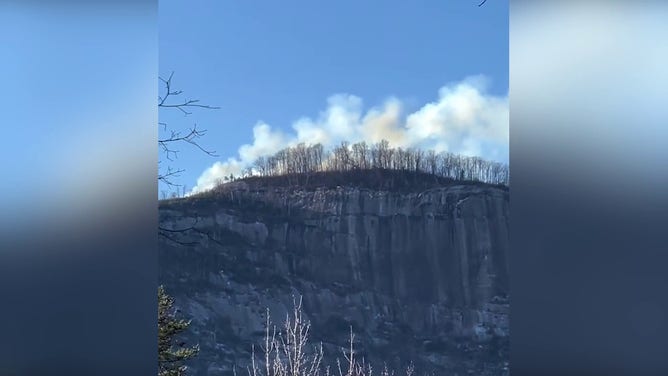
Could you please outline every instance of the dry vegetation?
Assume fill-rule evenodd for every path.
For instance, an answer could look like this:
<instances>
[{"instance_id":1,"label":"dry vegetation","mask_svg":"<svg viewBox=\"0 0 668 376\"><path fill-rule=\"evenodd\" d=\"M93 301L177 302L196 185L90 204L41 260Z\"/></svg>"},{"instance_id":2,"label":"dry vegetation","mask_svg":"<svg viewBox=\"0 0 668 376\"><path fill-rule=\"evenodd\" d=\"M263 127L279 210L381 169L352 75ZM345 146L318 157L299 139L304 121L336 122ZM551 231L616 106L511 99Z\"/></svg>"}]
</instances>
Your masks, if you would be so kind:
<instances>
[{"instance_id":1,"label":"dry vegetation","mask_svg":"<svg viewBox=\"0 0 668 376\"><path fill-rule=\"evenodd\" d=\"M483 184L506 188L509 184L509 169L507 164L445 152L437 153L431 150L391 148L386 140L370 146L363 142L352 144L344 142L327 153L321 144L310 145L300 144L282 150L270 157L260 157L240 176L232 175L219 179L216 187L211 190L195 194L192 198L203 198L216 196L220 193L238 189L255 191L278 187L311 190L319 188L334 188L341 186L394 191L410 191L423 190L455 184ZM240 181L244 183L242 187L237 184L232 184Z\"/></svg>"},{"instance_id":2,"label":"dry vegetation","mask_svg":"<svg viewBox=\"0 0 668 376\"><path fill-rule=\"evenodd\" d=\"M337 358L334 362L328 362L324 358L322 344L313 344L309 342L310 324L303 316L300 299L295 303L292 315L287 314L282 330L277 330L276 326L271 323L269 312L267 309L266 328L264 343L260 346L261 354L257 354L253 345L251 364L247 370L249 376L372 376L376 374L371 364L366 363L364 359L355 358L354 334L351 327L348 349L341 349L344 361L342 366L341 358ZM394 376L385 366L381 371L377 372L378 376ZM412 364L405 369L406 376L413 376L414 369ZM333 372L327 364L335 364L336 368Z\"/></svg>"},{"instance_id":3,"label":"dry vegetation","mask_svg":"<svg viewBox=\"0 0 668 376\"><path fill-rule=\"evenodd\" d=\"M344 172L362 170L392 170L432 175L449 179L475 181L493 184L508 184L509 178L508 166L498 162L490 161L477 157L469 157L446 152L437 153L433 150L426 151L416 148L391 148L385 140L371 145L362 142L351 144L345 142L326 152L321 144L307 145L303 143L282 150L272 156L258 158L253 165L245 170L242 177L258 176L263 177L301 175L308 176L315 173L327 171ZM234 179L234 175L221 179L221 183Z\"/></svg>"}]
</instances>

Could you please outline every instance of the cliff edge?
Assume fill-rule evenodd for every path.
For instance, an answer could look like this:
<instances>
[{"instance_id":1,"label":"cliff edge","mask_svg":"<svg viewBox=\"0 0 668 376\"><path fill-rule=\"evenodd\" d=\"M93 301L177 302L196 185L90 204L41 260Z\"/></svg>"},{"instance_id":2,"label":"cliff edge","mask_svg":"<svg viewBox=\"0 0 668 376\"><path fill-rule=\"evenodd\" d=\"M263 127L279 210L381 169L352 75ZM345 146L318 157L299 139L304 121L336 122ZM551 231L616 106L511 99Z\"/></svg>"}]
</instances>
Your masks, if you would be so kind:
<instances>
[{"instance_id":1,"label":"cliff edge","mask_svg":"<svg viewBox=\"0 0 668 376\"><path fill-rule=\"evenodd\" d=\"M509 196L507 187L453 182L415 189L389 190L351 186L299 188L258 184L240 181L228 184L214 194L183 199L164 201L160 204L160 226L164 229L159 248L160 282L176 298L176 304L192 321L189 341L200 344L201 354L189 364L194 375L232 374L233 363L243 373L250 358L251 345L262 343L267 308L273 321L280 325L286 313L292 310L294 296L303 296L303 312L312 324L312 340L323 343L326 352L339 357L348 340L350 325L355 332L358 355L373 363L376 369L384 364L399 370L412 361L418 370L457 374L507 374L509 340L508 215Z\"/></svg>"}]
</instances>

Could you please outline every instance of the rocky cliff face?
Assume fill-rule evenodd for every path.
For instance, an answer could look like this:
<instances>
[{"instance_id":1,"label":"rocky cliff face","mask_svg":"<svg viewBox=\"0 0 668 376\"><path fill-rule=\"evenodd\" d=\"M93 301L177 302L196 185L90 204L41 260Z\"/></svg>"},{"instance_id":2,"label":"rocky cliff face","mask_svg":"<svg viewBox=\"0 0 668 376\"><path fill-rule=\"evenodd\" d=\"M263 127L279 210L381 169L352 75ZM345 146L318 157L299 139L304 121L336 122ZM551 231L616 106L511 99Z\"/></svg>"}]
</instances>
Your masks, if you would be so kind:
<instances>
[{"instance_id":1,"label":"rocky cliff face","mask_svg":"<svg viewBox=\"0 0 668 376\"><path fill-rule=\"evenodd\" d=\"M189 366L196 375L230 374L235 363L243 373L250 357L251 344L260 344L264 331L265 314L267 307L274 322L280 324L293 305L293 296L303 296L303 312L312 323L312 340L325 343L325 351L339 357L352 325L359 354L379 367L385 362L391 367L402 367L412 360L419 370L453 374L502 374L507 373L509 292L508 279L508 189L481 185L455 185L411 193L394 193L355 188L320 189L308 192L281 188L254 190L241 183L215 198L178 200L160 204L161 227L176 230L192 227L189 231L165 233L160 246L160 281L174 297L182 312L193 320L188 340L200 343L201 353Z\"/></svg>"}]
</instances>

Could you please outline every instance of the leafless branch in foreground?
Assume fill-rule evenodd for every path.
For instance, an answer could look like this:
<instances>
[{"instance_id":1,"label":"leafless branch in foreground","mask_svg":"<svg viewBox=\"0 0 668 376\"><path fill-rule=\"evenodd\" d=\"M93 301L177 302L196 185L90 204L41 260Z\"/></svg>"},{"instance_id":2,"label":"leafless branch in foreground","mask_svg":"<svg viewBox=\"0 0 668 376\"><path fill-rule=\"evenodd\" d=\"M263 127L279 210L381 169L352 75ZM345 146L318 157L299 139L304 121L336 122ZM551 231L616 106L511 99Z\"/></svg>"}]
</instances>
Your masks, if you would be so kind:
<instances>
[{"instance_id":1,"label":"leafless branch in foreground","mask_svg":"<svg viewBox=\"0 0 668 376\"><path fill-rule=\"evenodd\" d=\"M287 314L282 332L277 330L276 326L271 324L269 312L267 308L264 345L260 346L264 356L264 367L260 366L256 360L255 346L251 346L252 354L251 365L247 368L248 376L331 376L329 367L323 365L323 348L322 343L313 347L310 353L306 351L309 346L310 323L303 317L302 310L302 297L294 301L294 308L292 314ZM346 372L342 368L340 359L335 359L338 370L338 376L373 376L374 371L370 363L366 363L364 357L360 362L355 355L356 353L354 346L355 337L351 326L350 330L349 347L342 350L344 358L348 363ZM379 372L378 376L395 376L394 371L389 371L387 365ZM415 371L412 362L405 370L406 376L415 376Z\"/></svg>"},{"instance_id":2,"label":"leafless branch in foreground","mask_svg":"<svg viewBox=\"0 0 668 376\"><path fill-rule=\"evenodd\" d=\"M199 104L199 100L195 100L187 99L181 102L173 103L168 103L167 101L170 97L174 97L179 95L184 92L181 90L172 90L171 82L173 77L174 72L171 72L167 80L159 76L160 81L162 81L165 86L166 91L164 95L158 97L159 101L158 106L165 108L175 108L187 115L192 114L186 108L196 107L208 109L219 109L220 107Z\"/></svg>"},{"instance_id":3,"label":"leafless branch in foreground","mask_svg":"<svg viewBox=\"0 0 668 376\"><path fill-rule=\"evenodd\" d=\"M158 140L159 149L168 161L173 162L178 156L179 150L177 145L181 143L186 143L191 145L210 156L216 157L217 155L215 151L207 149L200 144L200 139L206 134L206 130L197 128L197 123L184 131L169 129L167 122L162 121L157 124L162 128L163 132L168 132L169 136L162 138ZM186 116L191 114L190 108L215 109L219 109L219 107L201 104L198 99L185 99L181 101L175 99L184 92L181 90L174 90L172 86L172 80L174 72L172 72L167 79L159 77L164 86L165 93L158 97L158 108L164 108L177 109ZM173 178L180 176L178 175L185 170L167 167L166 172L162 172L159 165L158 181L177 189L182 186L173 182Z\"/></svg>"},{"instance_id":4,"label":"leafless branch in foreground","mask_svg":"<svg viewBox=\"0 0 668 376\"><path fill-rule=\"evenodd\" d=\"M261 346L264 357L264 370L259 367L255 360L255 346L252 347L252 354L251 365L248 370L248 376L319 376L323 370L321 365L323 356L322 344L314 346L312 353L307 351L310 328L310 323L303 317L301 296L298 302L295 298L292 316L286 315L283 330L278 332L276 326L271 324L269 310L267 311L264 346ZM329 374L326 370L325 376Z\"/></svg>"},{"instance_id":5,"label":"leafless branch in foreground","mask_svg":"<svg viewBox=\"0 0 668 376\"><path fill-rule=\"evenodd\" d=\"M171 130L169 137L158 140L158 143L162 150L165 154L167 159L171 161L177 157L178 150L172 148L170 144L178 142L184 142L194 146L206 154L212 156L217 157L215 151L211 151L204 148L198 143L197 139L205 135L207 130L198 130L196 123L193 127L189 129L187 134L183 135L178 131Z\"/></svg>"},{"instance_id":6,"label":"leafless branch in foreground","mask_svg":"<svg viewBox=\"0 0 668 376\"><path fill-rule=\"evenodd\" d=\"M222 246L223 244L208 232L194 226L200 221L197 218L192 225L186 227L174 229L161 226L158 226L158 234L162 237L177 245L184 246L194 246L202 244L200 240L189 240L183 239L193 235L193 234L203 236L208 240Z\"/></svg>"}]
</instances>

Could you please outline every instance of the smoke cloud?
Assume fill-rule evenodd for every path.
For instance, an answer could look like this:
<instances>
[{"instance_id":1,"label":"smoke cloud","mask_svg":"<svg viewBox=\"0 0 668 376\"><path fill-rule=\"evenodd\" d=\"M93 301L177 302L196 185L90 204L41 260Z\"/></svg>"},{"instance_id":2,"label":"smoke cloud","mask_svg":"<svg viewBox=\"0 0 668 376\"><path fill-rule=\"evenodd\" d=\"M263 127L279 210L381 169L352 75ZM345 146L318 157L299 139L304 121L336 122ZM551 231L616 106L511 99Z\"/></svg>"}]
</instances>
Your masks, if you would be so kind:
<instances>
[{"instance_id":1,"label":"smoke cloud","mask_svg":"<svg viewBox=\"0 0 668 376\"><path fill-rule=\"evenodd\" d=\"M382 106L372 107L364 111L362 98L348 94L336 94L327 99L327 108L319 114L317 118L303 117L292 124L292 131L288 133L262 122L257 123L253 128L254 143L242 145L238 150L238 155L215 163L201 174L191 194L212 189L220 179L231 174L238 176L259 157L272 155L284 148L301 143L312 144L321 143L326 150L345 141L353 143L363 141L371 143L387 140L392 147L415 147L455 153L470 156L475 156L506 163L508 159L509 119L508 95L496 96L487 93L488 81L484 76L473 76L441 88L435 101L428 103L412 113L404 114L404 105L398 98L389 98Z\"/></svg>"}]
</instances>

